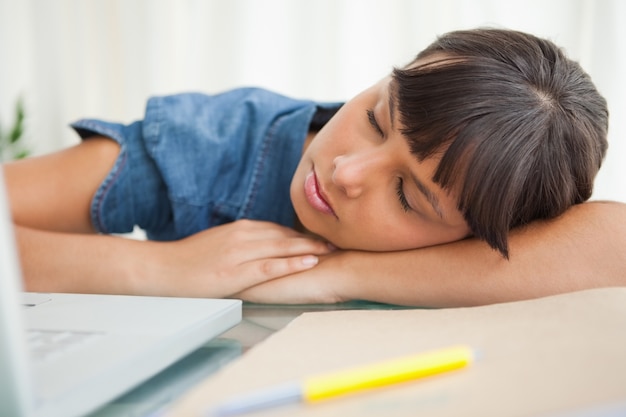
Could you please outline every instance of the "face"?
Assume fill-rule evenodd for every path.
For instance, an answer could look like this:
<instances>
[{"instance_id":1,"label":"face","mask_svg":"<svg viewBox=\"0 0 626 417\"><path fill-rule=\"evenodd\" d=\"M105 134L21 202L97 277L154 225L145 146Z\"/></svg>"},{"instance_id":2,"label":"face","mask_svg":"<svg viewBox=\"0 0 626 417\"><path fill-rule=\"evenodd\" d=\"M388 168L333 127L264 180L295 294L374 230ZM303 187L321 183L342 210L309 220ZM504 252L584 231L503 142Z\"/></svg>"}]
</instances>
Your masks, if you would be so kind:
<instances>
[{"instance_id":1,"label":"face","mask_svg":"<svg viewBox=\"0 0 626 417\"><path fill-rule=\"evenodd\" d=\"M343 106L306 147L291 184L291 197L297 216L304 227L311 232L323 237L340 248L379 251L403 250L428 246L459 240L470 235L470 230L456 206L456 198L431 181L440 159L436 157L421 161L411 154L406 138L401 134L398 117L389 88L390 76L365 91Z\"/></svg>"}]
</instances>

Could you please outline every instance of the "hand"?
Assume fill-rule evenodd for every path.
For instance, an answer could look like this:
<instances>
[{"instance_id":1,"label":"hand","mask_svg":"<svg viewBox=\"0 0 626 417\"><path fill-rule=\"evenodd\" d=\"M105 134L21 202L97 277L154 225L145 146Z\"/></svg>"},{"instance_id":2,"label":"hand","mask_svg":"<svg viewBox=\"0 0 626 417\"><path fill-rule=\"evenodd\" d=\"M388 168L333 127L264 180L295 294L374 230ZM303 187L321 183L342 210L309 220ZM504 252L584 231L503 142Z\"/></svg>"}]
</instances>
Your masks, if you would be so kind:
<instances>
[{"instance_id":1,"label":"hand","mask_svg":"<svg viewBox=\"0 0 626 417\"><path fill-rule=\"evenodd\" d=\"M359 265L359 258L366 253L362 252L338 250L330 254L320 257L320 262L316 267L262 283L256 286L247 289L235 295L236 298L240 298L250 302L278 304L328 304L348 301L352 298L347 295L349 291L349 282L357 282L350 278L359 272L354 271L354 266Z\"/></svg>"},{"instance_id":2,"label":"hand","mask_svg":"<svg viewBox=\"0 0 626 417\"><path fill-rule=\"evenodd\" d=\"M274 279L310 269L318 263L318 256L329 253L331 249L325 242L306 236L291 229L269 222L241 220L232 223L212 228L176 242L159 243L159 274L164 274L159 281L166 288L155 288L159 293L178 296L229 297L248 288Z\"/></svg>"}]
</instances>

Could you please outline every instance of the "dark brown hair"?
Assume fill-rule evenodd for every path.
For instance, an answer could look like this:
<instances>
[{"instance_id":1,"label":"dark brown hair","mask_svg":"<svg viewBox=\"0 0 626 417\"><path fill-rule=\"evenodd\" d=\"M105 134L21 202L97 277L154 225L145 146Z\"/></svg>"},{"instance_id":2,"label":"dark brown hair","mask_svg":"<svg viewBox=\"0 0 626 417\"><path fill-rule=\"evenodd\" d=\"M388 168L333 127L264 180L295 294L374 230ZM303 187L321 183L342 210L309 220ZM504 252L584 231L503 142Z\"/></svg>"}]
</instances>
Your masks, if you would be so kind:
<instances>
[{"instance_id":1,"label":"dark brown hair","mask_svg":"<svg viewBox=\"0 0 626 417\"><path fill-rule=\"evenodd\" d=\"M596 89L589 76L550 41L520 32L496 29L478 29L449 33L439 38L417 56L416 60L427 60L420 66L415 62L393 72L392 93L397 104L403 134L407 137L413 153L421 160L433 156L442 157L432 180L458 196L458 206L473 233L508 258L508 233L510 229L534 220L556 217L573 205L587 200L591 195L594 178L600 167L607 148L608 112L606 102Z\"/></svg>"}]
</instances>

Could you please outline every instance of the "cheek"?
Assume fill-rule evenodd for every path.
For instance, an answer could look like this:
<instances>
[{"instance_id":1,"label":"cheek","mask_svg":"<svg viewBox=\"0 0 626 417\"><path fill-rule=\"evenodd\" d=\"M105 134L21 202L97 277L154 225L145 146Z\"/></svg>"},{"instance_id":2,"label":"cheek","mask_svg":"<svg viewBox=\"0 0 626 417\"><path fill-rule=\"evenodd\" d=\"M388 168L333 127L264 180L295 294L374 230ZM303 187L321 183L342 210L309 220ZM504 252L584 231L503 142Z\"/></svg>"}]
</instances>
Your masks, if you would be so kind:
<instances>
[{"instance_id":1,"label":"cheek","mask_svg":"<svg viewBox=\"0 0 626 417\"><path fill-rule=\"evenodd\" d=\"M401 217L385 216L381 218L371 218L367 220L363 220L359 223L354 241L354 245L360 245L362 250L387 251L394 251L414 249L453 242L467 237L467 231L463 228L450 228L426 221L422 222L409 221Z\"/></svg>"},{"instance_id":2,"label":"cheek","mask_svg":"<svg viewBox=\"0 0 626 417\"><path fill-rule=\"evenodd\" d=\"M410 249L424 246L424 229L395 215L389 215L389 209L385 210L379 209L368 210L366 205L360 205L359 214L351 217L353 221L350 228L353 232L346 235L350 237L350 246L358 249L380 251L390 251Z\"/></svg>"}]
</instances>

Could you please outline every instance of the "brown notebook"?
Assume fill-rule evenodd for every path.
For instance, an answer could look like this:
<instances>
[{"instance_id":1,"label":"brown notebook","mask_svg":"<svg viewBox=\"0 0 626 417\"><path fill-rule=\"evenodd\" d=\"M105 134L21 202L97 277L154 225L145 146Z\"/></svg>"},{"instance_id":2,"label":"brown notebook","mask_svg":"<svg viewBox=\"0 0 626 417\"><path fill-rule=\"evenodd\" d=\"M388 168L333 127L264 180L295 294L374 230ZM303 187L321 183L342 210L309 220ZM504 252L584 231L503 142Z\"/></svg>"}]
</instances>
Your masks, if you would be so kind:
<instances>
[{"instance_id":1,"label":"brown notebook","mask_svg":"<svg viewBox=\"0 0 626 417\"><path fill-rule=\"evenodd\" d=\"M469 308L400 310L338 311L303 314L283 329L249 351L245 355L199 385L177 402L167 415L174 417L209 415L216 405L235 395L320 373L459 344L469 344L479 352L479 359L467 369L336 398L312 405L292 404L254 413L249 416L339 416L343 417L392 416L498 416L548 416L626 401L626 288L608 288L584 291L532 300Z\"/></svg>"}]
</instances>

